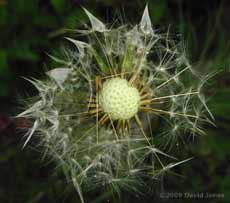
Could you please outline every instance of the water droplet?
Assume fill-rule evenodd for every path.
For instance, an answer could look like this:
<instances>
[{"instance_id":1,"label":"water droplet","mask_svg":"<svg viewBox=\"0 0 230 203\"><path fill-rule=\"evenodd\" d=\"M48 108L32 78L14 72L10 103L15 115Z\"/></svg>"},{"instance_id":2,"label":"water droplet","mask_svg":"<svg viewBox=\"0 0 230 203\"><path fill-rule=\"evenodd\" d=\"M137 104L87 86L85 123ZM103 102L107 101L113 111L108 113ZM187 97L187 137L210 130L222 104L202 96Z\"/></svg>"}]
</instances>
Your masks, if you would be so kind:
<instances>
[{"instance_id":1,"label":"water droplet","mask_svg":"<svg viewBox=\"0 0 230 203\"><path fill-rule=\"evenodd\" d=\"M143 14L140 24L140 28L143 33L147 35L153 35L154 32L153 31L151 21L148 10L148 6L146 6L146 7Z\"/></svg>"},{"instance_id":2,"label":"water droplet","mask_svg":"<svg viewBox=\"0 0 230 203\"><path fill-rule=\"evenodd\" d=\"M106 26L103 24L105 23L103 23L89 12L87 9L84 9L84 10L88 17L91 23L92 27L92 29L93 31L104 32L106 31Z\"/></svg>"}]
</instances>

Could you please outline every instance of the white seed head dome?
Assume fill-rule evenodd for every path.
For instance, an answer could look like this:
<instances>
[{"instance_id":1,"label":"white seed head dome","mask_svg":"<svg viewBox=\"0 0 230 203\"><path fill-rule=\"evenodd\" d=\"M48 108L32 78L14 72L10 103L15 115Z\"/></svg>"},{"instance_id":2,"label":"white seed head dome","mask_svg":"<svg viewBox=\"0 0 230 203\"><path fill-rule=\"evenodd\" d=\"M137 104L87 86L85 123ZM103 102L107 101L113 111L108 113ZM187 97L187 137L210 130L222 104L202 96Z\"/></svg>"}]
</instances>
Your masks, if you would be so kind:
<instances>
[{"instance_id":1,"label":"white seed head dome","mask_svg":"<svg viewBox=\"0 0 230 203\"><path fill-rule=\"evenodd\" d=\"M120 78L116 77L118 78L114 78L106 80L103 84L102 89L99 94L99 104L102 108L105 113L108 113L113 120L122 119L122 120L129 119L135 115L138 111L139 104L140 100L140 96L138 90L134 87L132 87L128 85L128 81L125 79Z\"/></svg>"}]
</instances>

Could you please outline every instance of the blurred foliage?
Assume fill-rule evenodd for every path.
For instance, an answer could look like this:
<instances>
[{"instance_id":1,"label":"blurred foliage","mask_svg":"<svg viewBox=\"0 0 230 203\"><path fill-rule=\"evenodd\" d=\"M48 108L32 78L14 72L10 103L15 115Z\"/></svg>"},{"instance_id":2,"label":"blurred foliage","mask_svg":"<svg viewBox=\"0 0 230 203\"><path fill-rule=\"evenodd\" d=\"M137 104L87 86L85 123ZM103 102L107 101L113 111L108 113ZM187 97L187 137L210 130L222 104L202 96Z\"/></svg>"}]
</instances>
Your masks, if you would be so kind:
<instances>
[{"instance_id":1,"label":"blurred foliage","mask_svg":"<svg viewBox=\"0 0 230 203\"><path fill-rule=\"evenodd\" d=\"M89 23L80 6L85 7L105 21L110 22L114 20L113 15L121 16L127 21L133 23L139 21L146 3L148 2L151 17L156 28L165 32L170 24L171 33L181 33L184 37L189 56L200 73L219 71L209 82L204 93L210 97L209 106L216 119L215 123L217 127L206 126L207 130L207 135L173 149L180 159L193 156L193 160L176 168L175 172L185 177L184 178L169 174L156 187L154 196L137 198L124 194L121 199L111 200L111 202L178 202L180 199L164 198L159 197L160 192L207 192L216 194L223 193L226 198L194 199L185 198L181 201L186 202L230 202L230 86L230 22L229 18L230 2L226 0L205 0L201 1L185 0L151 0L147 1L131 0L93 0L0 0L0 116L0 147L1 151L0 158L0 202L9 203L35 203L78 202L77 196L71 185L69 186L62 174L53 173L54 167L52 163L40 159L40 154L32 149L21 150L22 144L20 133L15 134L15 123L4 120L2 115L15 115L19 104L15 101L19 94L25 96L25 92L37 94L29 83L23 80L20 76L42 78L47 67L53 66L46 53L59 52L59 46L63 41L63 34L67 34L65 28L71 29L78 28L84 23ZM97 193L87 195L88 202L107 202L106 193L96 200Z\"/></svg>"}]
</instances>

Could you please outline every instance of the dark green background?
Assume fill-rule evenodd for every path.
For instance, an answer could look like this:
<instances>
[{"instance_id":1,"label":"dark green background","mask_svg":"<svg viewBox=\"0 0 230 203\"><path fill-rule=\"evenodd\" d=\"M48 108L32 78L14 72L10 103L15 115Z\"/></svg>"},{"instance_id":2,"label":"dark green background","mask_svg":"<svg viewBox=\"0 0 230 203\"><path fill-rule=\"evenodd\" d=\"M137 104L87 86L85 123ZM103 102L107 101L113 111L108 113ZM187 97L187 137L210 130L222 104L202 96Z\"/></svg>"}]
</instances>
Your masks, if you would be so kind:
<instances>
[{"instance_id":1,"label":"dark green background","mask_svg":"<svg viewBox=\"0 0 230 203\"><path fill-rule=\"evenodd\" d=\"M42 160L39 153L28 147L22 151L22 134L16 131L17 125L27 125L21 121L16 121L10 117L16 115L20 110L21 100L37 93L31 85L21 77L28 77L43 78L45 70L54 67L46 53L54 54L60 50L60 46L64 41L63 37L68 35L63 28L79 28L83 22L88 24L88 20L81 7L83 6L106 22L112 22L115 16L121 16L128 22L135 23L139 22L144 8L148 1L150 15L155 28L165 32L171 24L171 33L183 34L190 60L199 71L209 73L215 71L221 71L210 80L205 92L210 99L208 104L216 119L215 122L217 127L206 126L207 136L204 136L171 151L181 159L194 156L194 159L178 167L173 170L184 177L167 174L155 187L154 195L138 198L125 193L119 198L110 201L116 202L201 202L230 202L230 73L230 1L226 0L139 0L7 0L0 0L0 203L68 203L79 202L77 194L61 173L53 173L55 166L46 160ZM192 195L206 193L217 195L224 195L224 198L166 198L161 195L183 194L187 192ZM106 197L100 197L96 194L86 194L86 202L108 202Z\"/></svg>"}]
</instances>

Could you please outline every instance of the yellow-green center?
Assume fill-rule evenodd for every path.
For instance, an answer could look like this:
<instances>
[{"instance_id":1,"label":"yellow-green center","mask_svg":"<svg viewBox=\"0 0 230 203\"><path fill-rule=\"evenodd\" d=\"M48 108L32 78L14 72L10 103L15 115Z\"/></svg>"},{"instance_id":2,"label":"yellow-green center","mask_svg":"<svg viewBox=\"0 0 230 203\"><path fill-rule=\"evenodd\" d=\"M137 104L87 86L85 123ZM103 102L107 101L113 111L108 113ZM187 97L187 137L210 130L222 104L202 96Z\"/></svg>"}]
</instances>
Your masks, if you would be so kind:
<instances>
[{"instance_id":1,"label":"yellow-green center","mask_svg":"<svg viewBox=\"0 0 230 203\"><path fill-rule=\"evenodd\" d=\"M138 111L140 100L140 96L138 90L134 87L132 87L128 85L128 81L126 79L122 79L117 77L118 78L115 78L109 79L104 82L101 90L99 94L99 104L102 108L105 113L108 113L112 120L122 119L121 120L129 119L135 115Z\"/></svg>"}]
</instances>

